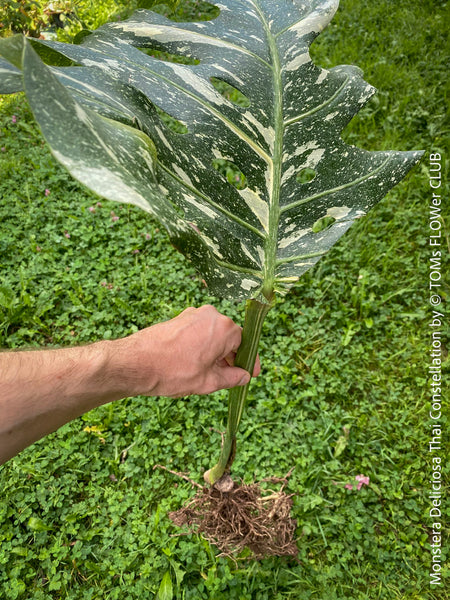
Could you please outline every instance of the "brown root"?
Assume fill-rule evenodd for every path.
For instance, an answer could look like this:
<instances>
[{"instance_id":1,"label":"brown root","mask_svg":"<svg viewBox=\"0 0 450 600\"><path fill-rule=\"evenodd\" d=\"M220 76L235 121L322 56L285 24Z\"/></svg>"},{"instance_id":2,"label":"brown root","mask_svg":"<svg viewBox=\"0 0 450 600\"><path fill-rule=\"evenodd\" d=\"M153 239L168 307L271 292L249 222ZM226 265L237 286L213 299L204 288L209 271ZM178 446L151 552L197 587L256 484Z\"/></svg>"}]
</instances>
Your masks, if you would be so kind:
<instances>
[{"instance_id":1,"label":"brown root","mask_svg":"<svg viewBox=\"0 0 450 600\"><path fill-rule=\"evenodd\" d=\"M219 490L217 486L202 488L188 504L176 511L169 514L170 519L179 527L187 526L189 531L199 533L221 550L222 555L236 557L247 547L252 553L248 558L259 559L271 556L286 556L297 557L298 549L294 538L296 526L296 522L290 515L293 494L288 495L283 491L290 473L284 478L272 478L264 480L274 483L284 482L279 491L263 490L258 483L248 484L230 484L231 477L227 476L226 486Z\"/></svg>"}]
</instances>

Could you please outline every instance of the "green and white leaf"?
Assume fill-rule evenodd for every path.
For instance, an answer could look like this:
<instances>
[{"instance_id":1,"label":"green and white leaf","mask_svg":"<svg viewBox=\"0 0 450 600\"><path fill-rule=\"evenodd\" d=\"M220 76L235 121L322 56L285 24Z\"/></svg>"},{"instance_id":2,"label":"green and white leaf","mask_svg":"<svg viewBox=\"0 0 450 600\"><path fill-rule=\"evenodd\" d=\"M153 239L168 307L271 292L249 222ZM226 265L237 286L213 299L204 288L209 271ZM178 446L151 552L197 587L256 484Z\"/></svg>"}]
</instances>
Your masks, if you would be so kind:
<instances>
[{"instance_id":1,"label":"green and white leaf","mask_svg":"<svg viewBox=\"0 0 450 600\"><path fill-rule=\"evenodd\" d=\"M19 92L23 90L22 78L20 70L9 63L5 60L0 58L0 89L2 94L9 94Z\"/></svg>"},{"instance_id":2,"label":"green and white leaf","mask_svg":"<svg viewBox=\"0 0 450 600\"><path fill-rule=\"evenodd\" d=\"M103 197L136 205L156 216L167 229L173 244L194 263L215 295L271 300L274 291L283 292L322 257L358 217L365 215L419 160L422 152L370 152L345 144L339 134L376 90L364 81L358 68L345 65L324 71L311 62L308 46L330 21L338 6L337 0L220 0L220 15L212 21L177 23L151 11L139 10L128 21L106 24L74 45L55 42L34 42L35 51L22 37L3 40L0 44L0 92L9 93L17 88L18 69L22 72L23 84L32 109L54 154L76 178ZM212 165L216 158L233 162L245 175L247 187L238 191ZM216 90L210 78L223 80L243 93L250 103L245 107L234 105ZM196 59L199 64L179 64L154 58L141 50L151 48ZM187 126L186 134L174 133L155 106ZM302 184L299 175L309 169L314 177ZM323 230L320 225L327 216L332 224Z\"/></svg>"}]
</instances>

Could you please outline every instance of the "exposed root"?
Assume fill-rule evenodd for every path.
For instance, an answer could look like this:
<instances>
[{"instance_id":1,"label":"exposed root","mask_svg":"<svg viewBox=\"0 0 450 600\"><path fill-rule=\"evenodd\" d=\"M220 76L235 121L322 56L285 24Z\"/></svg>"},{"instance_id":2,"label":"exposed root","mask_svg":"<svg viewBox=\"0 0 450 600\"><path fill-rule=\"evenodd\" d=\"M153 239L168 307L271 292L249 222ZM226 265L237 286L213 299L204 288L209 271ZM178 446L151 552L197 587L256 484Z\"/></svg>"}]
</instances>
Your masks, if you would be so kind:
<instances>
[{"instance_id":1,"label":"exposed root","mask_svg":"<svg viewBox=\"0 0 450 600\"><path fill-rule=\"evenodd\" d=\"M190 483L191 483L191 485L200 489L203 489L201 485L194 481L185 474L181 472L174 471L162 465L157 464L157 465L152 466L154 471L157 467L158 468L165 470L170 473L182 478Z\"/></svg>"},{"instance_id":2,"label":"exposed root","mask_svg":"<svg viewBox=\"0 0 450 600\"><path fill-rule=\"evenodd\" d=\"M187 526L189 531L200 533L209 541L217 546L225 556L236 557L247 547L251 552L249 558L260 559L270 556L297 556L298 550L294 537L297 522L290 516L293 494L288 495L283 491L290 473L284 478L270 478L262 481L283 484L279 491L261 489L259 483L237 485L228 475L224 486L203 487L187 505L168 515L177 526Z\"/></svg>"}]
</instances>

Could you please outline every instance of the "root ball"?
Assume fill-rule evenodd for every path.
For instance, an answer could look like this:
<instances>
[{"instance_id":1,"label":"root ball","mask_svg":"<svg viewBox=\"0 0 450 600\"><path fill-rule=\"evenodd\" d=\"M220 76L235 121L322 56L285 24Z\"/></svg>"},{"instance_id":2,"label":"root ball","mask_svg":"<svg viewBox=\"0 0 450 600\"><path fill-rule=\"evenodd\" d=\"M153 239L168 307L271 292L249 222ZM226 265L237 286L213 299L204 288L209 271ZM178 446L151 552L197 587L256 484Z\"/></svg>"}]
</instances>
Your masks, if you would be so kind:
<instances>
[{"instance_id":1,"label":"root ball","mask_svg":"<svg viewBox=\"0 0 450 600\"><path fill-rule=\"evenodd\" d=\"M202 488L188 504L176 511L168 515L177 526L187 526L191 532L201 533L208 541L216 545L224 556L237 557L245 547L251 550L250 558L260 559L270 556L297 556L298 550L294 537L297 522L290 516L293 495L286 495L283 490L286 480L273 478L272 481L285 482L280 491L262 490L258 483L235 485L220 489L216 486Z\"/></svg>"}]
</instances>

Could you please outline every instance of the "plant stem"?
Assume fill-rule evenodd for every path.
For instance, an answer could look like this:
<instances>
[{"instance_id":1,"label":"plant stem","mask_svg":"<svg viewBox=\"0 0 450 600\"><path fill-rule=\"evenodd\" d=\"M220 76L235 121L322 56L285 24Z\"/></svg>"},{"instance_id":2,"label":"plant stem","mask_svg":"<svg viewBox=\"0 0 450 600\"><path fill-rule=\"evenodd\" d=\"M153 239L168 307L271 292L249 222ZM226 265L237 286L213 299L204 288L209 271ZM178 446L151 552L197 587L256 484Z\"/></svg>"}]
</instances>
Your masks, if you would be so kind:
<instances>
[{"instance_id":1,"label":"plant stem","mask_svg":"<svg viewBox=\"0 0 450 600\"><path fill-rule=\"evenodd\" d=\"M230 390L229 394L228 417L227 427L218 463L204 474L204 480L213 486L224 474L229 473L236 451L236 434L241 418L249 385L238 386ZM247 301L246 306L245 317L241 344L237 352L234 364L246 370L252 375L254 369L263 322L272 304L262 303L253 299Z\"/></svg>"}]
</instances>

